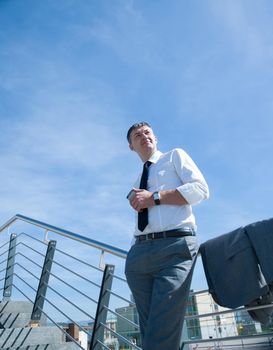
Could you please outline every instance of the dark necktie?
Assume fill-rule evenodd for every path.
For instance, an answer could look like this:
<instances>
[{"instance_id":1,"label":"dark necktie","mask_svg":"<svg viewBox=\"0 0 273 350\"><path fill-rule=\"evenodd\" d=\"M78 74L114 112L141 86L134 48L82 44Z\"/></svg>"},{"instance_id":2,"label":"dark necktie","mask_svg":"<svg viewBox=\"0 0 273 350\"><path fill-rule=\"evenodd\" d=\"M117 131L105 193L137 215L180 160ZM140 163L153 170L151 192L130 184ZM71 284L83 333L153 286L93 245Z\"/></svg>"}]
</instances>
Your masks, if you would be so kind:
<instances>
[{"instance_id":1,"label":"dark necktie","mask_svg":"<svg viewBox=\"0 0 273 350\"><path fill-rule=\"evenodd\" d=\"M147 225L148 223L148 208L144 208L138 214L138 229L141 231L143 231ZM143 170L140 183L140 189L147 189L148 171L149 166L152 164L150 161L146 161L143 166Z\"/></svg>"}]
</instances>

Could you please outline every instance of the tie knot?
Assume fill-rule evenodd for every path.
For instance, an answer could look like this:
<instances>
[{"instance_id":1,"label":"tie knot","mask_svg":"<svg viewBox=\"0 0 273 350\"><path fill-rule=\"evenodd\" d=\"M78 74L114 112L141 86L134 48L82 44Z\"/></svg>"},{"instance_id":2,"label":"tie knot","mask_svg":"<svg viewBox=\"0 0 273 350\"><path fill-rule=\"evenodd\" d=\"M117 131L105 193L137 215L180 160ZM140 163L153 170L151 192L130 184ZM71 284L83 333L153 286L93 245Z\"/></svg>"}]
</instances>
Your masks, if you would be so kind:
<instances>
[{"instance_id":1,"label":"tie knot","mask_svg":"<svg viewBox=\"0 0 273 350\"><path fill-rule=\"evenodd\" d=\"M145 169L146 168L150 168L148 167L153 163L149 161L146 161L144 164Z\"/></svg>"}]
</instances>

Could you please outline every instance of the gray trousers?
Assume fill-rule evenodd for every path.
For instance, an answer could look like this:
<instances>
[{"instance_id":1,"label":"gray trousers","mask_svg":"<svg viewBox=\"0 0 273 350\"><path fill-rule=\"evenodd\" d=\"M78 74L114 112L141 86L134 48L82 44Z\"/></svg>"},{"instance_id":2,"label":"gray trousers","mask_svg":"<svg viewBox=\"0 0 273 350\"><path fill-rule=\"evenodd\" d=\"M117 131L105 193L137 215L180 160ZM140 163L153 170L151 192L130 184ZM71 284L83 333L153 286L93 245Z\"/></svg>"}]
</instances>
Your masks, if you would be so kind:
<instances>
[{"instance_id":1,"label":"gray trousers","mask_svg":"<svg viewBox=\"0 0 273 350\"><path fill-rule=\"evenodd\" d=\"M196 237L192 236L177 238L167 238L138 242L131 247L126 260L125 272L128 284L133 294L139 315L142 346L142 350L179 350L181 343L181 336L186 306L191 282L194 263L197 254L198 248Z\"/></svg>"}]
</instances>

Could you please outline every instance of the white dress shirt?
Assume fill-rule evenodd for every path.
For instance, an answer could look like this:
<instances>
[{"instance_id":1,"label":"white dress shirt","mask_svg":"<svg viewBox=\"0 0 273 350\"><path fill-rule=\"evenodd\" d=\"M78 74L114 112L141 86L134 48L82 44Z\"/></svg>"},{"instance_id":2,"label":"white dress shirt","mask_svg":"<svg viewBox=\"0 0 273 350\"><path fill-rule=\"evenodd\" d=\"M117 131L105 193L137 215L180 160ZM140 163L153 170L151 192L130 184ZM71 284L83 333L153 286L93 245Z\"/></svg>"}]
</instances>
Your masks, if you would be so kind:
<instances>
[{"instance_id":1,"label":"white dress shirt","mask_svg":"<svg viewBox=\"0 0 273 350\"><path fill-rule=\"evenodd\" d=\"M208 186L202 174L194 162L184 150L176 148L164 154L157 150L149 159L152 163L149 168L148 183L147 190L152 192L171 189L177 189L189 204L187 205L168 205L160 204L148 209L148 224L143 232L138 230L137 220L138 216L136 212L135 236L152 232L157 232L175 229L179 228L192 229L196 230L195 218L192 212L192 205L196 204L209 197L209 191ZM134 186L139 189L141 173Z\"/></svg>"}]
</instances>

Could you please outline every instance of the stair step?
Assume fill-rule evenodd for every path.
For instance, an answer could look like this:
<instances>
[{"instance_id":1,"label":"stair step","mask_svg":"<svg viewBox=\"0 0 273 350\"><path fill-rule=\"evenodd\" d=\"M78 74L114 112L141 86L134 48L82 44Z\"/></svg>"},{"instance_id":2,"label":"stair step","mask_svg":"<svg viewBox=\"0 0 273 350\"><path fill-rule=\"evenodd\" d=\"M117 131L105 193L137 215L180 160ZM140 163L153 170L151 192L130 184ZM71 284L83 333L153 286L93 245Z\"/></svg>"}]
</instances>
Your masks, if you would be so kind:
<instances>
[{"instance_id":1,"label":"stair step","mask_svg":"<svg viewBox=\"0 0 273 350\"><path fill-rule=\"evenodd\" d=\"M8 300L10 301L1 301L0 304L0 314L7 313L32 313L33 305L31 302L27 301L12 301Z\"/></svg>"},{"instance_id":2,"label":"stair step","mask_svg":"<svg viewBox=\"0 0 273 350\"><path fill-rule=\"evenodd\" d=\"M57 344L48 344L38 345L18 347L14 347L2 348L2 350L79 350L81 349L78 345L73 342L65 342L67 343Z\"/></svg>"},{"instance_id":3,"label":"stair step","mask_svg":"<svg viewBox=\"0 0 273 350\"><path fill-rule=\"evenodd\" d=\"M31 318L31 314L29 313L2 313L4 314L0 314L0 329L3 328L20 328L27 327L29 324ZM40 321L40 326L45 326L47 325L47 321L45 316L43 314Z\"/></svg>"},{"instance_id":4,"label":"stair step","mask_svg":"<svg viewBox=\"0 0 273 350\"><path fill-rule=\"evenodd\" d=\"M56 344L60 344L64 342L64 335L62 331L56 327L42 327L32 328L29 327L25 328L13 328L4 329L0 330L0 348L25 347L31 345L39 345Z\"/></svg>"},{"instance_id":5,"label":"stair step","mask_svg":"<svg viewBox=\"0 0 273 350\"><path fill-rule=\"evenodd\" d=\"M28 326L30 321L32 312L33 304L28 301L2 301L0 304L0 328L19 328ZM46 326L47 322L46 316L42 314L40 322L40 326Z\"/></svg>"}]
</instances>

